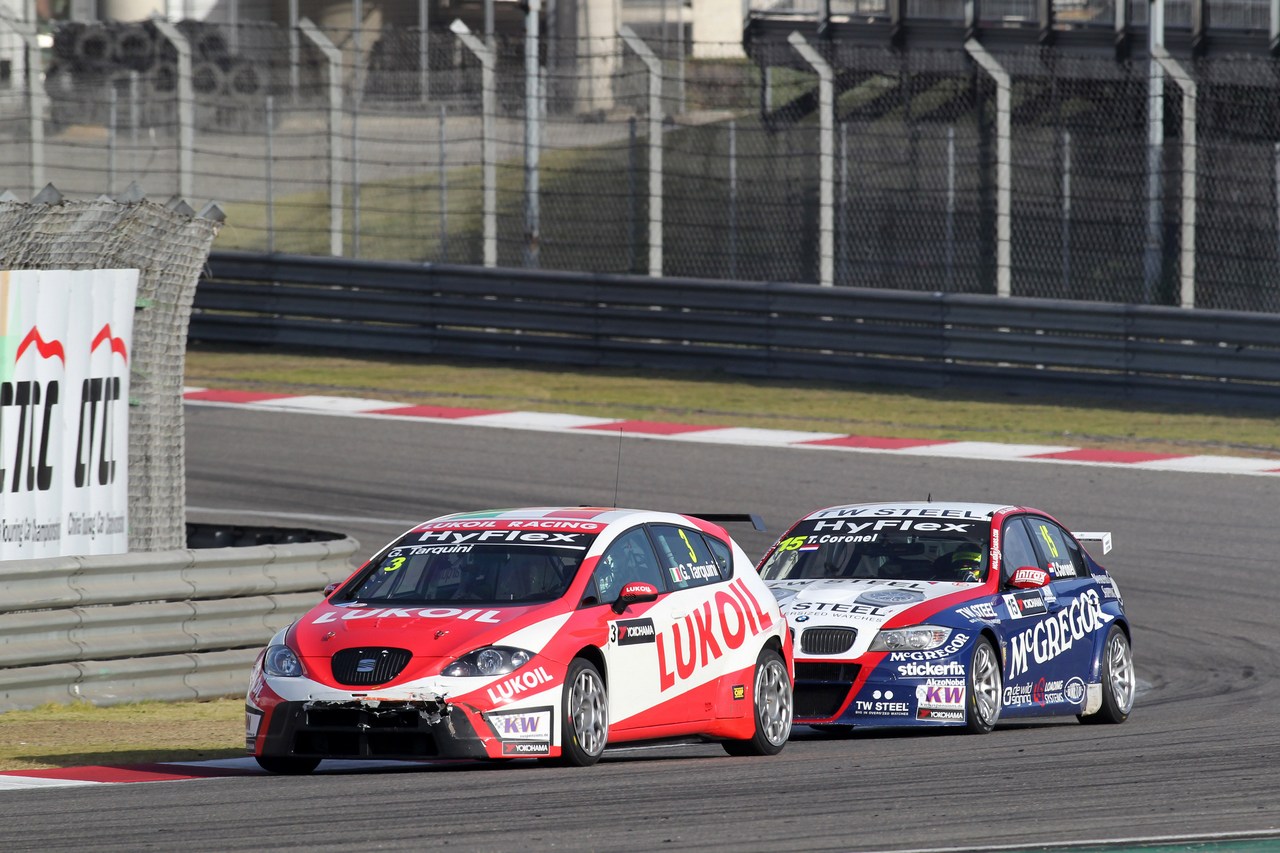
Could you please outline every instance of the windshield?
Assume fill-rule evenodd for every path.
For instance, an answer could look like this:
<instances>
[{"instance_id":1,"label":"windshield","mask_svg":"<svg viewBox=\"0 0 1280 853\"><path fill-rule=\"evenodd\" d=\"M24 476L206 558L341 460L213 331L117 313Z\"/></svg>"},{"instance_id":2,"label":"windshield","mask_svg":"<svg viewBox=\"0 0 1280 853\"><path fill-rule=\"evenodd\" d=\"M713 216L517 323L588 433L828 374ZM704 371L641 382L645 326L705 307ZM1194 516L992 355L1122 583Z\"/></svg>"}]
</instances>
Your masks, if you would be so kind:
<instances>
[{"instance_id":1,"label":"windshield","mask_svg":"<svg viewBox=\"0 0 1280 853\"><path fill-rule=\"evenodd\" d=\"M592 533L526 530L418 530L411 532L372 561L331 599L333 603L356 602L391 602L416 605L473 602L491 604L548 602L563 596L596 535Z\"/></svg>"},{"instance_id":2,"label":"windshield","mask_svg":"<svg viewBox=\"0 0 1280 853\"><path fill-rule=\"evenodd\" d=\"M839 578L894 579L958 582L977 582L985 579L989 563L986 537L986 524L933 524L935 528L963 528L959 530L925 531L895 529L891 518L879 530L856 532L830 530L830 521L816 519L801 522L783 538L761 567L761 576L766 580L828 579Z\"/></svg>"}]
</instances>

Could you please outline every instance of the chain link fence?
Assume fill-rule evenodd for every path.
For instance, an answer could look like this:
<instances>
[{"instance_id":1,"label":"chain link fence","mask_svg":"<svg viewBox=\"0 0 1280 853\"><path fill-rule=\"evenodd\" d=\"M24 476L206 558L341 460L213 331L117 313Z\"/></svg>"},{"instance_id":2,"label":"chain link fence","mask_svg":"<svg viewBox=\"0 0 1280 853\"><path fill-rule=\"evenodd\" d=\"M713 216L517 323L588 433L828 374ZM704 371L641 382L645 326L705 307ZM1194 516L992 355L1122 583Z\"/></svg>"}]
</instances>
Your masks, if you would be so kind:
<instances>
[{"instance_id":1,"label":"chain link fence","mask_svg":"<svg viewBox=\"0 0 1280 853\"><path fill-rule=\"evenodd\" d=\"M189 197L218 200L229 214L217 248L467 264L485 263L486 223L493 227L497 265L644 275L658 233L663 275L758 281L819 282L820 148L816 76L785 41L757 44L692 45L663 26L641 30L661 65L661 189L650 191L649 68L620 38L542 38L537 56L538 80L529 86L523 37L496 35L489 137L494 151L492 210L485 208L484 76L479 58L448 28L325 29L339 64L340 105L330 114L327 52L298 31L262 22L235 26L181 21L177 26L190 46L193 119ZM1149 139L1150 63L1036 48L993 54L1012 79L1011 291L1012 295L1179 305L1184 178L1195 166L1195 304L1200 307L1280 312L1280 126L1276 62L1266 58L1226 57L1183 62L1198 86L1195 162L1183 162L1180 90L1163 80L1163 135ZM813 40L835 70L834 285L971 293L997 292L997 87L962 49L900 52ZM68 26L57 31L44 65L43 141L33 140L25 82L19 74L0 94L0 186L34 193L34 169L69 195L111 194L136 180L152 197L177 193L183 177L177 51L148 23Z\"/></svg>"},{"instance_id":2,"label":"chain link fence","mask_svg":"<svg viewBox=\"0 0 1280 853\"><path fill-rule=\"evenodd\" d=\"M130 374L129 429L129 551L156 551L182 548L186 545L183 385L187 331L196 285L219 227L218 212L211 208L199 217L183 203L164 205L134 196L125 199L65 200L51 187L30 203L0 196L0 270L138 269L137 306L133 326L133 349L129 356Z\"/></svg>"}]
</instances>

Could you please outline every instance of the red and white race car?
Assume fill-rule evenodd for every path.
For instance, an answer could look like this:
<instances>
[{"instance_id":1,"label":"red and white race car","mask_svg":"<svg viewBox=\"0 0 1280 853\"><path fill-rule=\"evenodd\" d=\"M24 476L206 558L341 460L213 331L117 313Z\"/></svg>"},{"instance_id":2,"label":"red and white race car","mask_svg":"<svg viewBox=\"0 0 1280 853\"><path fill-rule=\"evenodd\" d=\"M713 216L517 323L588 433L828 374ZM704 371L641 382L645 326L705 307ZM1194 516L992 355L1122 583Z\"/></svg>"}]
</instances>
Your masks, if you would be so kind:
<instances>
[{"instance_id":1,"label":"red and white race car","mask_svg":"<svg viewBox=\"0 0 1280 853\"><path fill-rule=\"evenodd\" d=\"M578 767L596 763L608 743L697 735L720 740L731 755L777 754L789 736L792 718L792 648L787 623L751 561L721 526L706 518L642 510L576 507L511 509L448 515L420 524L380 552L294 624L278 633L256 661L246 699L246 746L263 768L276 773L309 773L324 759L555 758ZM711 516L718 521L750 517Z\"/></svg>"}]
</instances>

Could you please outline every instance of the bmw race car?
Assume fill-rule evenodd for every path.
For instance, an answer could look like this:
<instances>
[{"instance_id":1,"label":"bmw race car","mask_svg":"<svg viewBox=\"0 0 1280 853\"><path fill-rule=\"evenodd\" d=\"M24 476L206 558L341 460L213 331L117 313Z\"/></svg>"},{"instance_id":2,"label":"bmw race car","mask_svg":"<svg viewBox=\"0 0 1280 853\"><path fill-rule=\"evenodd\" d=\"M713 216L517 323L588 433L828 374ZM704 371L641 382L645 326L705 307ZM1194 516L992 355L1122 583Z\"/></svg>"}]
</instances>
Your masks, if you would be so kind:
<instances>
[{"instance_id":1,"label":"bmw race car","mask_svg":"<svg viewBox=\"0 0 1280 853\"><path fill-rule=\"evenodd\" d=\"M777 754L790 734L792 710L792 646L784 617L747 556L721 526L707 519L746 520L750 517L700 517L639 510L573 507L512 509L447 515L420 524L377 554L303 617L277 634L256 661L246 699L246 746L263 768L276 773L311 773L322 759L547 758L582 767L596 762L608 743L697 735L722 742L730 755Z\"/></svg>"},{"instance_id":2,"label":"bmw race car","mask_svg":"<svg viewBox=\"0 0 1280 853\"><path fill-rule=\"evenodd\" d=\"M795 723L839 730L854 727L955 726L977 733L989 732L999 720L1074 714L1083 722L1121 723L1130 715L1136 684L1129 625L1116 582L1079 542L1097 543L1102 554L1110 551L1111 533L1070 533L1046 513L1031 508L970 503L904 502L837 506L815 511L797 522L764 556L758 570L783 607L795 635Z\"/></svg>"}]
</instances>

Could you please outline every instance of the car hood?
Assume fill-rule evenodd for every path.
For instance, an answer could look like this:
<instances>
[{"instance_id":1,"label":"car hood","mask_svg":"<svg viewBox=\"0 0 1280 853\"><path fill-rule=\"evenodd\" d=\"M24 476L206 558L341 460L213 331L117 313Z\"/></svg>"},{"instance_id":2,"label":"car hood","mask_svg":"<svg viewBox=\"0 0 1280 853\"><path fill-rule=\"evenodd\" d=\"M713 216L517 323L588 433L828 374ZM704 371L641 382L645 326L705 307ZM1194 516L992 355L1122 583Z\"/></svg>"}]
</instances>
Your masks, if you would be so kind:
<instances>
[{"instance_id":1,"label":"car hood","mask_svg":"<svg viewBox=\"0 0 1280 853\"><path fill-rule=\"evenodd\" d=\"M293 628L293 639L298 653L305 657L328 657L340 650L355 647L382 646L408 649L417 657L451 657L500 640L528 622L534 611L547 610L546 605L517 607L496 607L481 605L473 607L379 607L367 605L331 605L326 602L312 609Z\"/></svg>"},{"instance_id":2,"label":"car hood","mask_svg":"<svg viewBox=\"0 0 1280 853\"><path fill-rule=\"evenodd\" d=\"M877 629L896 617L911 611L909 623L898 620L895 624L919 623L940 610L982 595L982 585L958 582L903 581L872 579L817 579L808 580L767 582L789 620L798 627L817 624L856 627L862 634L867 627Z\"/></svg>"}]
</instances>

